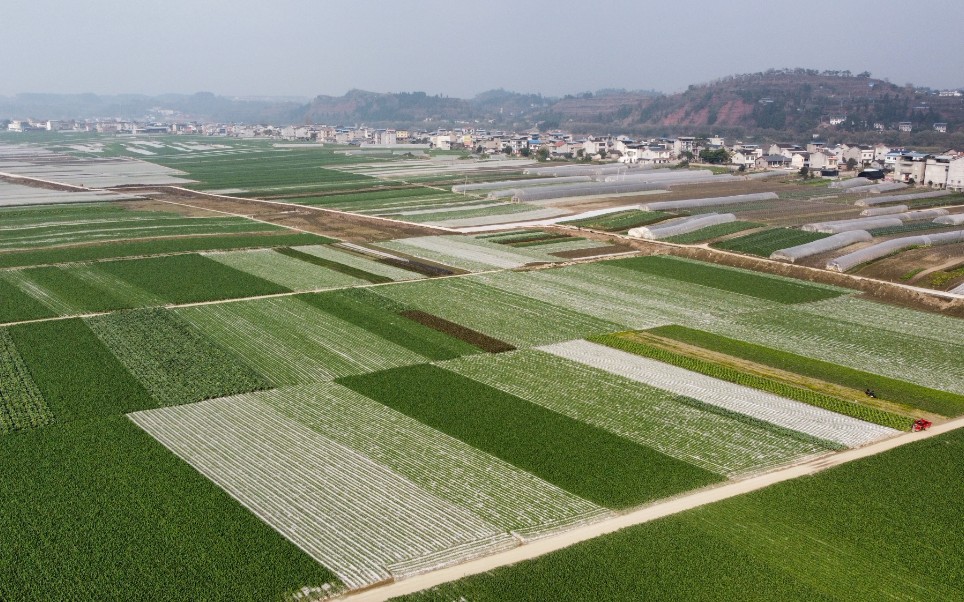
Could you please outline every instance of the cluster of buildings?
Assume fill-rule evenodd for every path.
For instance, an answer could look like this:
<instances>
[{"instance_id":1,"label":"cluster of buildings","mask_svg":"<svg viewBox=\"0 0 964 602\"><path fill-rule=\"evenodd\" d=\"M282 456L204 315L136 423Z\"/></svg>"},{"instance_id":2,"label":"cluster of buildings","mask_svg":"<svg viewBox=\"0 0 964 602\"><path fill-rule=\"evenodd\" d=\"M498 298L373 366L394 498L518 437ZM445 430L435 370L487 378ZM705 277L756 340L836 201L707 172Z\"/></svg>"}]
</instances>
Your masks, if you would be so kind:
<instances>
[{"instance_id":1,"label":"cluster of buildings","mask_svg":"<svg viewBox=\"0 0 964 602\"><path fill-rule=\"evenodd\" d=\"M888 180L964 191L964 151L949 150L940 154L931 154L881 145L828 144L814 140L803 146L795 144L756 144L737 142L729 145L722 137L697 138L685 136L639 140L624 136L578 136L562 131L509 132L470 128L427 131L359 126L295 125L282 126L235 124L183 123L144 123L127 120L63 121L31 121L9 121L7 130L20 132L34 130L92 132L123 134L187 134L244 138L267 138L280 140L365 146L452 150L464 150L487 155L525 155L547 160L561 159L614 160L619 162L657 165L678 163L683 160L699 161L709 153L718 161L743 170L781 169L794 170L805 169L828 176L838 175L839 170L860 167L882 170Z\"/></svg>"}]
</instances>

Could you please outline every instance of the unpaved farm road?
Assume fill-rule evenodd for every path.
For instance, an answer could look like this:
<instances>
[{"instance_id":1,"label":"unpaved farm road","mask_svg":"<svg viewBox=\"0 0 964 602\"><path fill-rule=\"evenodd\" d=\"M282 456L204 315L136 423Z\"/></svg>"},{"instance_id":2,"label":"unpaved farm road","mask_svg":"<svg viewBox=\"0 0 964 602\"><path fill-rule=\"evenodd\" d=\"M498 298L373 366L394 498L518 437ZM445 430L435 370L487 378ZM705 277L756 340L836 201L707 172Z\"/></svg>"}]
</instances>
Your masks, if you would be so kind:
<instances>
[{"instance_id":1,"label":"unpaved farm road","mask_svg":"<svg viewBox=\"0 0 964 602\"><path fill-rule=\"evenodd\" d=\"M353 594L348 594L336 599L348 602L375 602L419 591L471 575L486 572L503 566L538 557L598 536L764 488L777 483L817 473L832 467L878 454L903 445L942 434L964 426L964 418L959 418L932 427L924 432L906 433L865 446L828 455L750 478L700 490L694 493L651 505L634 511L527 544L493 555Z\"/></svg>"}]
</instances>

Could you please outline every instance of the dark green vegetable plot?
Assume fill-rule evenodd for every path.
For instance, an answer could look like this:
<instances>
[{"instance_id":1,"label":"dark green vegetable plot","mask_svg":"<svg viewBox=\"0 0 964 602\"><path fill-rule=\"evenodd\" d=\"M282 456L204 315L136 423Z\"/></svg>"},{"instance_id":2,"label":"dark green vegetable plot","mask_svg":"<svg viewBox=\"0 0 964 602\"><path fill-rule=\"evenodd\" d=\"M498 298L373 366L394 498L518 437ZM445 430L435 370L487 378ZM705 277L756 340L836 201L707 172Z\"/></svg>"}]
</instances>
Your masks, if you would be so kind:
<instances>
[{"instance_id":1,"label":"dark green vegetable plot","mask_svg":"<svg viewBox=\"0 0 964 602\"><path fill-rule=\"evenodd\" d=\"M337 379L339 383L513 464L590 501L613 508L627 507L720 481L722 477L582 422L572 419L470 379L431 365L420 365Z\"/></svg>"},{"instance_id":2,"label":"dark green vegetable plot","mask_svg":"<svg viewBox=\"0 0 964 602\"><path fill-rule=\"evenodd\" d=\"M713 247L765 257L769 257L774 251L816 241L830 236L830 234L804 231L791 228L774 228L719 242L711 245Z\"/></svg>"},{"instance_id":3,"label":"dark green vegetable plot","mask_svg":"<svg viewBox=\"0 0 964 602\"><path fill-rule=\"evenodd\" d=\"M10 328L10 336L15 342L32 376L58 423L121 414L158 406L149 394L93 333L82 320L76 318L14 326Z\"/></svg>"},{"instance_id":4,"label":"dark green vegetable plot","mask_svg":"<svg viewBox=\"0 0 964 602\"><path fill-rule=\"evenodd\" d=\"M847 292L821 287L802 282L754 273L749 271L663 256L645 256L607 262L606 267L616 267L710 287L785 304L812 302L837 297Z\"/></svg>"},{"instance_id":5,"label":"dark green vegetable plot","mask_svg":"<svg viewBox=\"0 0 964 602\"><path fill-rule=\"evenodd\" d=\"M3 279L0 274L0 323L5 323L50 317L57 315L53 311L34 298L28 295L12 283Z\"/></svg>"},{"instance_id":6,"label":"dark green vegetable plot","mask_svg":"<svg viewBox=\"0 0 964 602\"><path fill-rule=\"evenodd\" d=\"M649 600L757 600L788 601L837 600L858 602L889 599L964 600L964 532L959 525L964 512L964 434L960 430L826 471L594 539L538 558L397 599L411 602L468 599L474 602L495 601L591 600L602 601Z\"/></svg>"},{"instance_id":7,"label":"dark green vegetable plot","mask_svg":"<svg viewBox=\"0 0 964 602\"><path fill-rule=\"evenodd\" d=\"M115 296L109 291L86 282L68 271L60 267L50 266L23 270L23 274L29 279L63 300L74 309L74 313L99 312L130 307L130 304Z\"/></svg>"},{"instance_id":8,"label":"dark green vegetable plot","mask_svg":"<svg viewBox=\"0 0 964 602\"><path fill-rule=\"evenodd\" d=\"M0 437L0 534L0 600L283 600L304 586L321 587L325 582L340 587L335 576L287 541L216 486L122 416L58 425L32 432Z\"/></svg>"},{"instance_id":9,"label":"dark green vegetable plot","mask_svg":"<svg viewBox=\"0 0 964 602\"><path fill-rule=\"evenodd\" d=\"M196 254L186 254L102 263L98 265L100 269L175 304L188 303L289 292L289 289L243 272Z\"/></svg>"}]
</instances>

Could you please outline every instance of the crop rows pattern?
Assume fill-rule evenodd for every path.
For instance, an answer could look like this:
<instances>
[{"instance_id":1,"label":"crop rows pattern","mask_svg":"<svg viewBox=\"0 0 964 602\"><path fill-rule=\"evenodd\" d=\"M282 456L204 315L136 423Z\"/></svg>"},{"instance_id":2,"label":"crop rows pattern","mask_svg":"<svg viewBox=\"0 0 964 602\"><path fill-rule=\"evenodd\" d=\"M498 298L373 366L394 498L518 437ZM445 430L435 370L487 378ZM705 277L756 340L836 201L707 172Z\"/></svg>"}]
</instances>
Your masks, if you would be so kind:
<instances>
[{"instance_id":1,"label":"crop rows pattern","mask_svg":"<svg viewBox=\"0 0 964 602\"><path fill-rule=\"evenodd\" d=\"M412 280L424 278L424 275L406 270L369 259L356 254L343 251L329 245L310 245L306 246L295 247L295 250L364 271L396 281Z\"/></svg>"},{"instance_id":2,"label":"crop rows pattern","mask_svg":"<svg viewBox=\"0 0 964 602\"><path fill-rule=\"evenodd\" d=\"M547 256L531 251L519 250L469 237L453 236L434 236L403 239L379 244L383 248L410 254L425 259L473 271L483 271L495 268L515 268L529 263L548 260Z\"/></svg>"},{"instance_id":3,"label":"crop rows pattern","mask_svg":"<svg viewBox=\"0 0 964 602\"><path fill-rule=\"evenodd\" d=\"M641 274L606 264L591 264L525 273L504 272L475 277L486 285L621 324L626 328L646 328L674 322L699 323L713 317L725 318L740 312L765 309L774 305L767 301L662 277Z\"/></svg>"},{"instance_id":4,"label":"crop rows pattern","mask_svg":"<svg viewBox=\"0 0 964 602\"><path fill-rule=\"evenodd\" d=\"M535 350L526 350L499 355L472 356L444 363L444 367L557 412L602 428L687 462L726 476L732 476L787 462L804 456L824 452L828 449L814 442L794 438L765 427L765 423L752 423L699 407L703 404L642 383L573 361Z\"/></svg>"},{"instance_id":5,"label":"crop rows pattern","mask_svg":"<svg viewBox=\"0 0 964 602\"><path fill-rule=\"evenodd\" d=\"M146 411L129 415L133 421L322 564L336 573L350 588L362 587L391 577L388 566L435 555L446 550L477 542L481 548L463 552L472 555L515 545L511 537L473 514L426 492L390 470L296 422L292 421L250 396L238 396L183 406Z\"/></svg>"},{"instance_id":6,"label":"crop rows pattern","mask_svg":"<svg viewBox=\"0 0 964 602\"><path fill-rule=\"evenodd\" d=\"M765 257L769 257L775 251L807 243L825 238L830 235L825 233L810 232L789 228L774 228L715 243L710 246L722 249Z\"/></svg>"},{"instance_id":7,"label":"crop rows pattern","mask_svg":"<svg viewBox=\"0 0 964 602\"><path fill-rule=\"evenodd\" d=\"M426 361L425 357L386 340L358 326L332 316L297 298L287 297L223 304L217 304L179 309L178 314L223 346L233 351L276 384L302 384Z\"/></svg>"},{"instance_id":8,"label":"crop rows pattern","mask_svg":"<svg viewBox=\"0 0 964 602\"><path fill-rule=\"evenodd\" d=\"M43 426L52 422L54 417L45 402L7 330L0 328L0 435L22 430Z\"/></svg>"},{"instance_id":9,"label":"crop rows pattern","mask_svg":"<svg viewBox=\"0 0 964 602\"><path fill-rule=\"evenodd\" d=\"M442 279L374 288L381 295L410 307L419 309L520 347L561 341L597 333L611 332L622 328L617 324L519 294L505 291L468 278Z\"/></svg>"},{"instance_id":10,"label":"crop rows pattern","mask_svg":"<svg viewBox=\"0 0 964 602\"><path fill-rule=\"evenodd\" d=\"M572 341L540 348L545 351L680 395L686 396L814 437L852 447L861 445L897 434L896 430L852 418L775 395L717 379L633 354L585 341Z\"/></svg>"},{"instance_id":11,"label":"crop rows pattern","mask_svg":"<svg viewBox=\"0 0 964 602\"><path fill-rule=\"evenodd\" d=\"M94 332L161 405L173 405L265 388L269 385L235 356L216 345L197 330L170 311L159 309L150 309L115 313L91 318L86 322Z\"/></svg>"},{"instance_id":12,"label":"crop rows pattern","mask_svg":"<svg viewBox=\"0 0 964 602\"><path fill-rule=\"evenodd\" d=\"M474 513L486 521L508 531L532 533L564 528L578 522L608 515L608 511L496 458L407 416L335 383L317 383L253 394L264 404L340 444L351 448L408 479L432 494Z\"/></svg>"},{"instance_id":13,"label":"crop rows pattern","mask_svg":"<svg viewBox=\"0 0 964 602\"><path fill-rule=\"evenodd\" d=\"M204 256L217 262L277 284L295 291L303 291L345 287L368 283L366 281L329 269L283 255L271 249L206 254Z\"/></svg>"},{"instance_id":14,"label":"crop rows pattern","mask_svg":"<svg viewBox=\"0 0 964 602\"><path fill-rule=\"evenodd\" d=\"M851 317L823 312L811 312L806 306L737 316L733 321L718 321L707 324L705 329L726 336L810 357L838 363L845 366L964 395L964 373L961 369L961 359L964 355L964 344L954 341L951 335L939 342L934 339L935 331L925 326L918 335L918 327L910 327L902 332L888 329L895 327L894 318L882 319L879 325L854 323ZM928 318L923 318L922 324L928 324Z\"/></svg>"}]
</instances>

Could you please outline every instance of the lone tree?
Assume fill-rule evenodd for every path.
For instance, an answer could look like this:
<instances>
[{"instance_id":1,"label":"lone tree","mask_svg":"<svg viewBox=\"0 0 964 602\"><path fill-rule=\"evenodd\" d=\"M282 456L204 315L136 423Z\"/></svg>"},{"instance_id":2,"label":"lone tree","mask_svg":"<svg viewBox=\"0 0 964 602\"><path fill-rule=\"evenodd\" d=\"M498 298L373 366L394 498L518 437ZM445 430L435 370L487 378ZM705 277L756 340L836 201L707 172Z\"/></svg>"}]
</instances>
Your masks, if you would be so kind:
<instances>
[{"instance_id":1,"label":"lone tree","mask_svg":"<svg viewBox=\"0 0 964 602\"><path fill-rule=\"evenodd\" d=\"M802 178L807 179L810 177L810 171L808 167L804 166L799 169L799 174Z\"/></svg>"},{"instance_id":2,"label":"lone tree","mask_svg":"<svg viewBox=\"0 0 964 602\"><path fill-rule=\"evenodd\" d=\"M549 158L549 150L543 147L538 149L536 153L537 160L541 162L546 162Z\"/></svg>"},{"instance_id":3,"label":"lone tree","mask_svg":"<svg viewBox=\"0 0 964 602\"><path fill-rule=\"evenodd\" d=\"M857 160L852 157L848 159L847 159L846 163L847 169L851 171L855 169L857 165Z\"/></svg>"}]
</instances>

